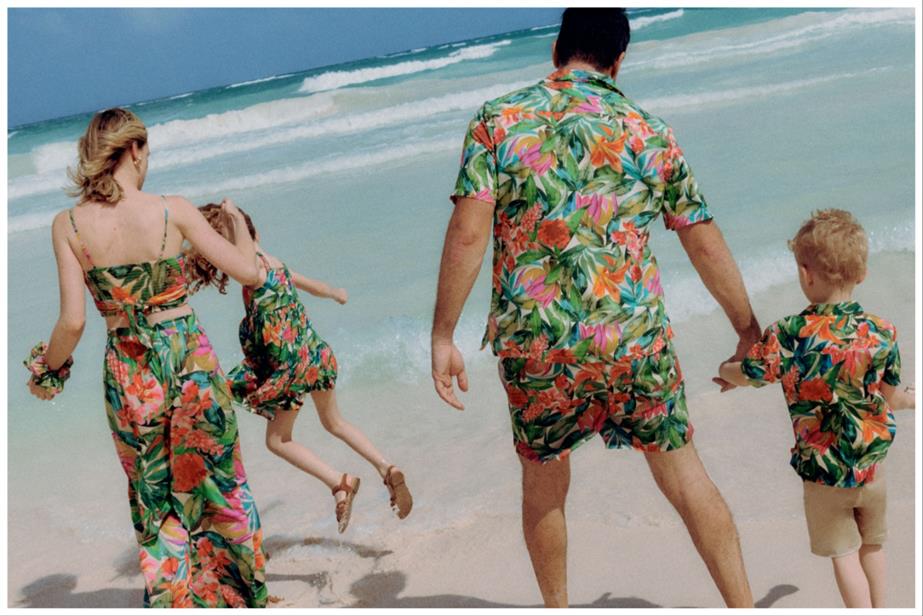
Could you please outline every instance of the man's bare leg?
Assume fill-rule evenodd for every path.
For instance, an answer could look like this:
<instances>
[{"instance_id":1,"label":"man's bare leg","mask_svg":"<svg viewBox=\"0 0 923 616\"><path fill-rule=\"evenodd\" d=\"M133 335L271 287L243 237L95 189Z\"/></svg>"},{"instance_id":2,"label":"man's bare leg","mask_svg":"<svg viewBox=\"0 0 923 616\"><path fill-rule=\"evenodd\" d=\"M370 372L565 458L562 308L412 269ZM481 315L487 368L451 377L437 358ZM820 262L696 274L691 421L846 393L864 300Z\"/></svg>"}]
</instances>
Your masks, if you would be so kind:
<instances>
[{"instance_id":1,"label":"man's bare leg","mask_svg":"<svg viewBox=\"0 0 923 616\"><path fill-rule=\"evenodd\" d=\"M727 606L734 608L753 607L753 601L741 553L737 531L729 510L720 493L709 477L691 441L682 448L668 452L652 452L644 454L658 486L683 519L695 546L706 565Z\"/></svg>"},{"instance_id":2,"label":"man's bare leg","mask_svg":"<svg viewBox=\"0 0 923 616\"><path fill-rule=\"evenodd\" d=\"M546 607L567 607L566 553L567 549L567 534L564 508L570 480L570 469L569 460L548 462L543 464L519 458L523 468L522 481L523 502L522 507L522 523L525 540L539 587Z\"/></svg>"}]
</instances>

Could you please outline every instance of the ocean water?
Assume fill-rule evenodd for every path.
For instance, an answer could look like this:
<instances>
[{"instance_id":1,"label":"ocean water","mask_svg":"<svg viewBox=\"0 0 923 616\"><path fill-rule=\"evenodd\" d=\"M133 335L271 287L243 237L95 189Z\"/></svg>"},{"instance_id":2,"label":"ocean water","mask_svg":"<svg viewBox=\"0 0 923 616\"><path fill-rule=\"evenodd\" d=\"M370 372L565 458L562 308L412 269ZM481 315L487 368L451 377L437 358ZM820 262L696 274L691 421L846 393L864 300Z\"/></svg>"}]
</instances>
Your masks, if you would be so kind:
<instances>
[{"instance_id":1,"label":"ocean water","mask_svg":"<svg viewBox=\"0 0 923 616\"><path fill-rule=\"evenodd\" d=\"M340 393L345 412L399 459L420 460L487 439L472 424L488 425L506 439L503 408L479 408L476 395L468 400L477 418L462 424L446 415L430 388L428 338L441 247L465 126L481 102L538 80L553 70L549 52L557 27L552 25L214 88L130 105L149 127L151 154L147 191L183 195L199 204L230 196L253 216L265 248L304 274L349 289L347 306L304 296L316 328L334 347L341 366ZM660 9L632 11L633 40L617 82L627 95L672 125L755 298L797 280L785 242L815 207L851 209L869 230L873 259L912 287L914 238L913 141L914 17L910 9L801 10L735 9ZM13 532L46 523L50 545L63 541L93 542L108 536L125 548L130 542L130 527L123 499L119 473L104 421L100 382L104 329L88 301L88 324L66 392L50 405L28 396L21 360L36 341L47 338L58 311L49 224L55 212L72 204L62 189L88 114L12 128L8 135L9 346L8 369L11 562L41 558L44 553ZM731 351L732 338L673 235L661 229L651 240L662 267L667 306L685 349L719 340ZM492 356L478 349L489 298L489 268L485 267L466 306L457 339L473 372L498 401ZM227 297L205 292L192 299L226 369L240 359L235 328L243 311L236 286ZM262 419L240 418L250 475L269 477L281 467L261 449ZM333 526L311 516L329 507L322 490L314 490L319 503L286 518L325 531ZM708 388L709 369L690 360L685 365L692 395ZM356 460L326 444L318 450L336 461ZM304 434L317 434L316 422L305 417ZM465 509L461 500L440 504L448 510ZM385 519L368 515L370 529Z\"/></svg>"}]
</instances>

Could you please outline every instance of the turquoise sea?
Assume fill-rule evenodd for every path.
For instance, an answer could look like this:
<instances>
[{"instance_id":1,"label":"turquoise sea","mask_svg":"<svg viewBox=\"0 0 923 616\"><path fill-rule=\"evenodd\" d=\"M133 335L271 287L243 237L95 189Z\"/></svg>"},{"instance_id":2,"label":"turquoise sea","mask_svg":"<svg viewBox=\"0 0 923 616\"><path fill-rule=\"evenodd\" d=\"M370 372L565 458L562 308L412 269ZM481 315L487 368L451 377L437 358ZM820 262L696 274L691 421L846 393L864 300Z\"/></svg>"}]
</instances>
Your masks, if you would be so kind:
<instances>
[{"instance_id":1,"label":"turquoise sea","mask_svg":"<svg viewBox=\"0 0 923 616\"><path fill-rule=\"evenodd\" d=\"M557 26L550 26L440 45L130 104L149 127L151 154L147 191L183 195L199 204L231 197L252 215L267 248L301 273L349 289L347 306L304 297L312 320L338 354L343 410L397 458L420 461L479 438L474 423L505 434L504 408L479 408L477 393L468 397L470 417L464 427L438 405L429 376L429 331L441 245L465 127L481 102L536 81L552 71L549 52ZM797 279L785 242L814 208L837 207L852 210L869 231L874 263L885 263L895 285L912 290L914 270L914 15L911 9L686 9L632 10L633 39L617 82L626 94L672 125L754 297L764 297ZM12 128L8 133L9 449L10 597L41 577L41 560L53 557L79 565L78 556L60 556L67 546L126 552L132 540L124 489L105 423L101 391L103 327L88 299L88 323L66 391L51 405L28 396L21 360L36 341L47 338L58 312L49 224L55 212L72 204L62 188L90 113ZM684 364L691 394L710 388L711 358L729 354L733 340L674 237L661 228L651 241L662 267L667 304L683 350L711 346L708 365L691 356ZM491 354L478 351L489 295L489 268L484 269L468 302L457 338L480 388L498 389ZM228 296L200 293L193 301L226 369L242 357L235 336L242 309L236 286ZM262 419L241 416L245 455L256 494L284 464L271 460L262 448ZM326 492L286 469L288 481L299 481L312 505L267 516L332 533ZM308 416L299 427L324 456L359 465ZM365 513L365 533L386 521L386 513ZM464 516L468 502L462 497L438 506ZM407 453L420 443L426 443L426 457ZM438 515L417 523L438 527Z\"/></svg>"}]
</instances>

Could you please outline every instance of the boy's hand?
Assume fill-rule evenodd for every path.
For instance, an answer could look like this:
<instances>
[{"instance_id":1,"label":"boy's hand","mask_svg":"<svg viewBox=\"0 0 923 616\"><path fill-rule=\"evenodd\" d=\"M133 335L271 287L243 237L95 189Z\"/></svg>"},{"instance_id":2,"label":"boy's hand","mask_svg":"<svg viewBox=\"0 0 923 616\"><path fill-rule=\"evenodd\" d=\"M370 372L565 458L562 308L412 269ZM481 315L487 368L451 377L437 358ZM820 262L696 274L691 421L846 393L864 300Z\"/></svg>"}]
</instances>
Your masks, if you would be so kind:
<instances>
[{"instance_id":1,"label":"boy's hand","mask_svg":"<svg viewBox=\"0 0 923 616\"><path fill-rule=\"evenodd\" d=\"M338 288L333 290L333 292L331 296L335 301L341 305L345 305L348 300L348 294L345 288Z\"/></svg>"},{"instance_id":2,"label":"boy's hand","mask_svg":"<svg viewBox=\"0 0 923 616\"><path fill-rule=\"evenodd\" d=\"M718 376L712 378L712 382L720 386L720 393L723 393L732 389L735 389L737 386L730 382ZM729 359L719 365L719 375L721 372L722 368L733 360L733 358Z\"/></svg>"},{"instance_id":3,"label":"boy's hand","mask_svg":"<svg viewBox=\"0 0 923 616\"><path fill-rule=\"evenodd\" d=\"M743 374L740 361L729 360L722 363L719 367L719 376L712 380L721 386L721 393L737 387L750 385L749 381Z\"/></svg>"},{"instance_id":4,"label":"boy's hand","mask_svg":"<svg viewBox=\"0 0 923 616\"><path fill-rule=\"evenodd\" d=\"M762 334L758 323L754 316L754 320L746 330L739 333L739 339L734 354L719 366L719 374L721 373L721 369L726 364L733 362L741 362L746 356L750 349L760 338ZM737 387L737 385L718 375L711 380L720 386L722 393L728 391Z\"/></svg>"}]
</instances>

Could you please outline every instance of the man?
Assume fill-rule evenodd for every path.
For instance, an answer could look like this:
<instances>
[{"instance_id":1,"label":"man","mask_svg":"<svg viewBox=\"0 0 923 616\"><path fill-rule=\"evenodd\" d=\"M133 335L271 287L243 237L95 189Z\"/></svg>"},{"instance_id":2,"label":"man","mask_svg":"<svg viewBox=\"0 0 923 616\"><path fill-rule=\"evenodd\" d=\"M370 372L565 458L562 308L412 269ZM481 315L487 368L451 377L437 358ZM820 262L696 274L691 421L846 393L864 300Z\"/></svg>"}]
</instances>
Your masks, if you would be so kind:
<instances>
[{"instance_id":1,"label":"man","mask_svg":"<svg viewBox=\"0 0 923 616\"><path fill-rule=\"evenodd\" d=\"M463 409L453 389L453 376L462 392L469 388L463 360L453 341L454 328L479 270L491 230L494 242L492 300L485 340L499 358L501 379L508 395L515 444L522 466L524 536L546 607L567 606L565 499L570 479L569 453L598 433L609 448L633 447L644 453L656 483L681 516L728 607L753 606L733 519L692 445L681 373L673 350L672 331L664 309L658 269L647 244L650 226L661 213L667 227L676 231L689 258L739 334L738 357L761 335L738 270L669 127L628 100L614 84L629 41L629 24L623 9L566 9L553 51L554 73L537 84L485 103L469 126L443 251L432 337L432 370L436 391L449 405Z\"/></svg>"}]
</instances>

